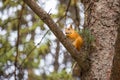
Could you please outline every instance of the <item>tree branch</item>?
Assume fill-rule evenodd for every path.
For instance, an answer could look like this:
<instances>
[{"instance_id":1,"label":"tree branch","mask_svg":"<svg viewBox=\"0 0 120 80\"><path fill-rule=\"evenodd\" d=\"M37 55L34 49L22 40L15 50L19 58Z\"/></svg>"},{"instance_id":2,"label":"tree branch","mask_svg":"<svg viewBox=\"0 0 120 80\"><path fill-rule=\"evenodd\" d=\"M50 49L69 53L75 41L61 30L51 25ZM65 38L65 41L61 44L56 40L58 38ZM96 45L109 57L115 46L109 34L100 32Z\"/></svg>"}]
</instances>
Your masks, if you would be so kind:
<instances>
[{"instance_id":1,"label":"tree branch","mask_svg":"<svg viewBox=\"0 0 120 80\"><path fill-rule=\"evenodd\" d=\"M80 67L84 66L83 65L84 58L82 57L83 55L78 52L75 48L65 36L61 30L60 31L60 27L57 26L57 25L52 19L49 14L45 11L39 6L38 5L35 1L36 0L23 0L34 12L38 15L43 22L47 24L50 29L59 40L61 42L71 55L73 59L77 62Z\"/></svg>"},{"instance_id":2,"label":"tree branch","mask_svg":"<svg viewBox=\"0 0 120 80\"><path fill-rule=\"evenodd\" d=\"M67 13L69 9L71 1L72 0L69 0L68 4L67 5L67 9L66 7L65 14L63 16L58 19L56 23L57 23L63 19L65 17L66 20Z\"/></svg>"},{"instance_id":3,"label":"tree branch","mask_svg":"<svg viewBox=\"0 0 120 80\"><path fill-rule=\"evenodd\" d=\"M20 28L22 16L24 8L25 3L23 3L22 6L22 8L19 14L18 23L17 35L16 48L16 53L14 65L15 65L15 69L14 74L15 80L17 80L17 73L16 75L17 70L17 66L19 54L19 47L20 35Z\"/></svg>"}]
</instances>

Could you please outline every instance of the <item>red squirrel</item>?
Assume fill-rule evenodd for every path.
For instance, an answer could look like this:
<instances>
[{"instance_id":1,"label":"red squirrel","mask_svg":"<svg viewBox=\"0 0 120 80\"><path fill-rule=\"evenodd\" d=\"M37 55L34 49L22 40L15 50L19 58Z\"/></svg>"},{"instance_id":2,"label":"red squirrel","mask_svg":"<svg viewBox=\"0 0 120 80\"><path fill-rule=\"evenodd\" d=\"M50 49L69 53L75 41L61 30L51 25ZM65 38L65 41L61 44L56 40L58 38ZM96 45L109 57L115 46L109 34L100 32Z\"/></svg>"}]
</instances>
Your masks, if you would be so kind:
<instances>
[{"instance_id":1,"label":"red squirrel","mask_svg":"<svg viewBox=\"0 0 120 80\"><path fill-rule=\"evenodd\" d=\"M72 25L71 25L67 28L65 28L65 31L66 37L72 41L72 43L78 51L79 51L83 43L83 39L82 38L72 27Z\"/></svg>"}]
</instances>

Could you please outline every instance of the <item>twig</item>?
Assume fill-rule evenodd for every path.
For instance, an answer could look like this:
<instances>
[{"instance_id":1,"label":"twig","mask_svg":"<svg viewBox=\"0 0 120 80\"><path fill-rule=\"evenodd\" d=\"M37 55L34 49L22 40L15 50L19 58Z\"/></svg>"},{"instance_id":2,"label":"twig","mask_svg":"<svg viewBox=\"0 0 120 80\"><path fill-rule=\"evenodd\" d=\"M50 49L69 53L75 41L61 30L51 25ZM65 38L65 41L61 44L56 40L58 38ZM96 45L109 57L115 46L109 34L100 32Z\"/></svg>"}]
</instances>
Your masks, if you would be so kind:
<instances>
[{"instance_id":1,"label":"twig","mask_svg":"<svg viewBox=\"0 0 120 80\"><path fill-rule=\"evenodd\" d=\"M71 0L69 0L66 10L64 15L57 20L56 23L57 23L63 19L65 17L66 18L68 10L69 10L69 5L70 7Z\"/></svg>"},{"instance_id":2,"label":"twig","mask_svg":"<svg viewBox=\"0 0 120 80\"><path fill-rule=\"evenodd\" d=\"M79 13L77 5L77 2L75 2L74 6L75 10L75 14L76 18L75 16L76 21L75 19L76 29L77 27L79 31L80 29L79 27L80 23L80 18L79 17L81 16L78 15Z\"/></svg>"},{"instance_id":3,"label":"twig","mask_svg":"<svg viewBox=\"0 0 120 80\"><path fill-rule=\"evenodd\" d=\"M18 26L17 37L16 48L16 52L15 61L14 66L15 64L15 69L14 74L15 80L17 80L16 69L17 71L17 65L19 53L19 47L20 35L20 28L22 16L25 4L24 2L22 5L22 10L21 8L20 15L18 21Z\"/></svg>"},{"instance_id":4,"label":"twig","mask_svg":"<svg viewBox=\"0 0 120 80\"><path fill-rule=\"evenodd\" d=\"M38 44L27 54L27 56L22 62L20 66L21 67L24 63L26 60L34 50L37 46L41 44L42 41L47 34L50 30L47 30L47 31L42 38Z\"/></svg>"}]
</instances>

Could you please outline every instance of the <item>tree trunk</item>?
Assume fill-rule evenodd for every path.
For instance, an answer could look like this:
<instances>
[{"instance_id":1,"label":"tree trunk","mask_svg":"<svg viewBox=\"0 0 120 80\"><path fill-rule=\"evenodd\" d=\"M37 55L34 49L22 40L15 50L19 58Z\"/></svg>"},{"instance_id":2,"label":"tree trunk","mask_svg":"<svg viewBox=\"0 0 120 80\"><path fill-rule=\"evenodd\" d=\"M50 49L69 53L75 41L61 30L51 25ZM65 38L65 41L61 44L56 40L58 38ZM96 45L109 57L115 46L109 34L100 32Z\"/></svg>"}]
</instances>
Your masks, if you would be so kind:
<instances>
[{"instance_id":1,"label":"tree trunk","mask_svg":"<svg viewBox=\"0 0 120 80\"><path fill-rule=\"evenodd\" d=\"M95 39L94 44L93 42L94 52L93 50L91 54L90 52L90 61L91 66L89 70L89 71L82 75L82 80L110 80L112 66L113 58L115 54L115 47L114 47L117 37L117 28L120 27L116 22L119 16L118 16L120 12L119 10L120 4L119 5L119 0L81 0L85 7L85 22L84 27L90 29ZM117 79L116 79L114 80L119 80Z\"/></svg>"},{"instance_id":2,"label":"tree trunk","mask_svg":"<svg viewBox=\"0 0 120 80\"><path fill-rule=\"evenodd\" d=\"M112 69L111 80L119 80L120 78L120 14L118 18L119 26L118 31L117 40L115 46L115 51L116 53L113 59L113 65Z\"/></svg>"}]
</instances>

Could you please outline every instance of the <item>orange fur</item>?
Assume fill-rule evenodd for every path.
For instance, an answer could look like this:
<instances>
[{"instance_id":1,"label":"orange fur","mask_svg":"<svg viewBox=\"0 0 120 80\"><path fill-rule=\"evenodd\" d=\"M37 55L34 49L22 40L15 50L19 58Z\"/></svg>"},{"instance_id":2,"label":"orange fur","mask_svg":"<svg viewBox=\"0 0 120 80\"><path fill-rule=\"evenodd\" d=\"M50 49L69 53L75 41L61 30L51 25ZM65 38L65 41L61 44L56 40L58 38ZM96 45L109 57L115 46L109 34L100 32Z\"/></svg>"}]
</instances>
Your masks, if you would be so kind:
<instances>
[{"instance_id":1,"label":"orange fur","mask_svg":"<svg viewBox=\"0 0 120 80\"><path fill-rule=\"evenodd\" d=\"M78 51L79 51L83 43L83 39L82 38L72 27L72 26L71 24L69 28L65 28L65 33L67 38L69 38L72 42L72 43Z\"/></svg>"}]
</instances>

